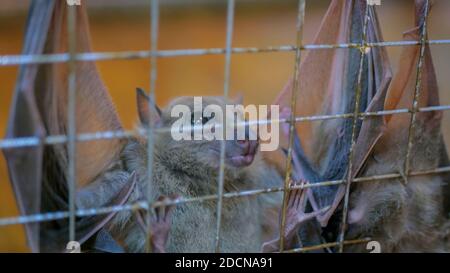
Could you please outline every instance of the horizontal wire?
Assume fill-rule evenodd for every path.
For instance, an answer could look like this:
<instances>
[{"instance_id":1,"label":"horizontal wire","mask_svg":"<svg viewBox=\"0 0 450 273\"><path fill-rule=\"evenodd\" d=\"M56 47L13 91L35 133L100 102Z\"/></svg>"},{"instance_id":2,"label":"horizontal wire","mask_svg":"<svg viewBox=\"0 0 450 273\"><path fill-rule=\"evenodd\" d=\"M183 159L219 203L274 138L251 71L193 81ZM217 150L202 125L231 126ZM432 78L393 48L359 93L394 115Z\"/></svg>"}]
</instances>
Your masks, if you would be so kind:
<instances>
[{"instance_id":1,"label":"horizontal wire","mask_svg":"<svg viewBox=\"0 0 450 273\"><path fill-rule=\"evenodd\" d=\"M40 138L35 136L0 139L0 149L22 148L25 147L37 146L41 144L50 145L67 143L68 138L64 135L54 135ZM122 138L130 138L136 136L146 137L146 129L137 129L133 130L108 131L89 133L82 133L77 135L77 142L83 142L101 140L108 140ZM345 118L353 118L354 113L348 113L344 114L324 115L314 115L294 118L296 122L301 122L327 120ZM398 114L404 114L411 113L411 109L406 109L386 110L371 112L363 112L359 113L359 118L363 119L369 117L382 116ZM289 122L289 119L280 119L276 120L264 120L240 122L236 123L239 125L259 125L270 124L276 122L281 123L285 123ZM418 112L445 111L450 110L450 105L446 105L442 106L437 106L425 107L418 109ZM166 133L171 132L171 128L165 127L163 128L158 128L152 129L156 133ZM202 130L201 126L197 129L193 129L193 131Z\"/></svg>"},{"instance_id":2,"label":"horizontal wire","mask_svg":"<svg viewBox=\"0 0 450 273\"><path fill-rule=\"evenodd\" d=\"M40 222L63 219L68 217L69 213L66 211L59 211L57 212L52 212L21 216L2 218L0 218L0 226L29 223L36 222ZM75 212L77 217L83 217L123 211L135 211L141 209L148 210L148 202L141 201L131 204L112 206L107 206L99 208L79 209ZM216 194L187 198L179 198L175 200L157 201L150 206L151 209L163 206L186 204L194 202L201 202L217 200L218 195ZM222 198L235 198L252 196L285 191L284 187L276 187L272 188L239 191L235 192L224 193ZM365 177L359 177L352 180L354 182L360 183L360 182L383 181L400 178L403 179L403 175L398 173L391 173L389 174L377 175ZM290 190L311 188L337 185L347 182L343 179L341 180L323 181L323 182L303 184L299 185L293 185L288 188ZM408 176L412 176L437 175L450 172L450 166L449 166L432 169L412 172Z\"/></svg>"},{"instance_id":3,"label":"horizontal wire","mask_svg":"<svg viewBox=\"0 0 450 273\"><path fill-rule=\"evenodd\" d=\"M293 253L304 252L322 249L337 246L341 243L337 242L331 242L329 243L325 243L317 245L287 250L282 252L283 253ZM371 238L362 238L364 239L347 240L342 241L341 244L346 245L351 245L367 243L371 241Z\"/></svg>"},{"instance_id":4,"label":"horizontal wire","mask_svg":"<svg viewBox=\"0 0 450 273\"><path fill-rule=\"evenodd\" d=\"M75 61L99 61L127 59L144 59L152 57L164 58L186 56L218 55L227 53L225 48L210 48L206 49L182 49L168 50L148 51L150 50L136 51L106 52L97 52L81 53L75 54ZM262 47L261 48L253 47L238 47L230 49L232 54L283 52L295 52L298 48L301 50L310 50L354 48L360 48L361 45L357 43L343 43L341 44L316 44L305 45L298 47L294 45L286 45ZM70 57L68 53L61 53L57 54L23 55L0 55L0 66L8 66L28 64L60 63L69 61ZM389 41L385 42L366 43L365 48L378 47L416 46L422 43L419 41ZM450 40L427 40L425 44L432 45L446 45L450 44Z\"/></svg>"}]
</instances>

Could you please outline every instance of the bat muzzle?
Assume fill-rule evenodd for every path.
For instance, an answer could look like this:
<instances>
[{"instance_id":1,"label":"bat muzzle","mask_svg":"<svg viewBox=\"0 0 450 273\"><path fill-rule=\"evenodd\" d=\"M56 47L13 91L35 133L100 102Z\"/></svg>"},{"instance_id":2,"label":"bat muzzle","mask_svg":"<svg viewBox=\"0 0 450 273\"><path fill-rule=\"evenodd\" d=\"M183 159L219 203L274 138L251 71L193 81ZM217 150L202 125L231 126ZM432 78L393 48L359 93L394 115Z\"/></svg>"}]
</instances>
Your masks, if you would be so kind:
<instances>
[{"instance_id":1,"label":"bat muzzle","mask_svg":"<svg viewBox=\"0 0 450 273\"><path fill-rule=\"evenodd\" d=\"M236 143L237 149L235 149L235 154L228 157L229 164L235 167L244 167L250 165L253 161L256 154L257 153L258 141L254 140L237 140Z\"/></svg>"}]
</instances>

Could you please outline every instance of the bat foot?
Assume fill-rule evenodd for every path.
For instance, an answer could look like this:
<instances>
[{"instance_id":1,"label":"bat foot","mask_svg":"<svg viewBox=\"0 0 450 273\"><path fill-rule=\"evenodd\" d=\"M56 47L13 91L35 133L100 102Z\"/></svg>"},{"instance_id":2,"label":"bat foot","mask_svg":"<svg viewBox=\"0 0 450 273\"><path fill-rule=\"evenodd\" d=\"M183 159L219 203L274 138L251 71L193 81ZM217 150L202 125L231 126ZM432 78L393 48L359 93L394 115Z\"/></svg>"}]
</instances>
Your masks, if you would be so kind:
<instances>
[{"instance_id":1,"label":"bat foot","mask_svg":"<svg viewBox=\"0 0 450 273\"><path fill-rule=\"evenodd\" d=\"M303 186L300 188L296 188L291 190L287 193L286 216L284 231L282 231L282 235L284 242L284 249L290 249L295 248L299 241L298 234L299 229L302 224L321 215L327 211L329 207L323 209L313 210L313 212L307 213L305 212L309 189L302 187L308 184L304 179L297 182L291 182L290 187L297 186ZM273 252L279 250L279 240L277 239L263 244L262 252Z\"/></svg>"},{"instance_id":2,"label":"bat foot","mask_svg":"<svg viewBox=\"0 0 450 273\"><path fill-rule=\"evenodd\" d=\"M309 184L306 180L301 180L297 182L291 183L291 186L303 186L301 188L297 188L292 190L288 193L287 202L286 223L286 227L285 234L289 234L292 233L296 234L299 226L308 221L314 218L320 220L323 215L330 209L330 206L320 209L313 207L313 211L308 213L305 212L306 208L306 202L308 198L308 192L311 190L308 188L302 188Z\"/></svg>"},{"instance_id":3,"label":"bat foot","mask_svg":"<svg viewBox=\"0 0 450 273\"><path fill-rule=\"evenodd\" d=\"M172 221L172 216L175 205L163 205L155 208L155 213L152 215L150 223L150 241L153 252L160 253L166 252L165 250L166 244L168 240ZM178 199L178 196L173 195L169 197L165 196L161 196L156 200L159 202L167 202L172 201Z\"/></svg>"},{"instance_id":4,"label":"bat foot","mask_svg":"<svg viewBox=\"0 0 450 273\"><path fill-rule=\"evenodd\" d=\"M318 217L328 211L330 207L328 207L321 209L314 209L317 206L313 205L313 212L305 213L306 207L306 202L310 195L310 189L303 187L309 183L305 180L301 180L296 182L291 182L290 187L297 186L302 186L302 187L289 190L286 197L286 208L285 225L281 235L284 242L284 249L291 249L296 247L299 242L298 231L301 225L310 220ZM279 251L280 243L279 237L271 241L264 243L262 247L262 252L274 252Z\"/></svg>"},{"instance_id":5,"label":"bat foot","mask_svg":"<svg viewBox=\"0 0 450 273\"><path fill-rule=\"evenodd\" d=\"M155 208L154 211L150 217L150 226L149 228L145 220L145 215L143 211L137 211L137 222L141 228L143 232L149 232L149 241L152 252L159 253L166 253L165 248L169 237L169 233L171 228L172 216L175 205L162 205ZM166 202L174 201L180 197L177 195L171 195L170 197L164 196L160 196L157 200L157 202L168 203Z\"/></svg>"}]
</instances>

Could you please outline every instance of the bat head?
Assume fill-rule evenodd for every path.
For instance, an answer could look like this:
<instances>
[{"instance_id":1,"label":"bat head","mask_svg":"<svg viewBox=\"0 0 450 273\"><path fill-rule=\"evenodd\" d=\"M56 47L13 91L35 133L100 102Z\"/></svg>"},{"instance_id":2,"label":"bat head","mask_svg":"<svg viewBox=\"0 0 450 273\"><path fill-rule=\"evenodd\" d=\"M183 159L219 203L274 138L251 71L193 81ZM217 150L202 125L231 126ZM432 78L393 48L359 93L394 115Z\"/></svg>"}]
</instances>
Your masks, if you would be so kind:
<instances>
[{"instance_id":1,"label":"bat head","mask_svg":"<svg viewBox=\"0 0 450 273\"><path fill-rule=\"evenodd\" d=\"M238 102L229 101L222 97L179 97L170 102L168 106L160 110L145 93L142 89L137 89L137 100L138 110L141 126L145 128L152 124L155 129L155 145L172 155L182 161L188 160L192 163L215 168L219 166L221 150L222 145L225 145L225 168L242 168L248 166L253 162L257 152L258 145L257 134L245 123L246 119L242 107L234 107Z\"/></svg>"}]
</instances>

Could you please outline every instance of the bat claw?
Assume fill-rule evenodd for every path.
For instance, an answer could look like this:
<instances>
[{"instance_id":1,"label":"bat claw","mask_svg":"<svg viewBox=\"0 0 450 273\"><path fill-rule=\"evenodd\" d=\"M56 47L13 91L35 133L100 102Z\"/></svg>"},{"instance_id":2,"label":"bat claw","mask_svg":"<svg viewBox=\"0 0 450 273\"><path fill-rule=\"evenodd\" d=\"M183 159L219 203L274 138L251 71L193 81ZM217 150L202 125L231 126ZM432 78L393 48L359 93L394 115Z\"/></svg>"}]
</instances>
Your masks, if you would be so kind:
<instances>
[{"instance_id":1,"label":"bat claw","mask_svg":"<svg viewBox=\"0 0 450 273\"><path fill-rule=\"evenodd\" d=\"M291 225L297 228L305 222L315 218L319 221L321 216L329 210L332 207L330 206L320 209L313 205L313 211L306 213L306 203L307 199L310 199L310 189L304 187L309 184L306 180L301 180L298 182L291 182L291 187L296 186L302 186L302 188L298 188L290 191L288 198L288 209L286 215L290 217L289 220L292 221Z\"/></svg>"},{"instance_id":2,"label":"bat claw","mask_svg":"<svg viewBox=\"0 0 450 273\"><path fill-rule=\"evenodd\" d=\"M167 205L163 204L155 208L154 217L151 218L150 226L150 230L151 234L150 237L150 241L152 248L154 252L164 253L166 244L168 239L172 221L172 216L174 209L176 205L172 204ZM170 197L164 196L160 196L157 200L158 202L167 203L172 201L176 201L179 197L178 195L171 195Z\"/></svg>"},{"instance_id":3,"label":"bat claw","mask_svg":"<svg viewBox=\"0 0 450 273\"><path fill-rule=\"evenodd\" d=\"M330 209L330 206L322 209L316 209L315 201L313 199L313 212L305 213L307 199L310 199L310 189L304 187L310 183L305 180L299 180L297 181L290 181L290 189L287 194L286 214L285 218L286 220L282 236L285 243L284 245L284 249L289 249L295 247L298 242L298 236L297 236L299 227L305 222L318 217ZM278 237L277 239L267 242L262 245L262 252L273 252L279 250L280 242ZM291 189L297 186L301 186L302 187Z\"/></svg>"},{"instance_id":4,"label":"bat claw","mask_svg":"<svg viewBox=\"0 0 450 273\"><path fill-rule=\"evenodd\" d=\"M296 234L299 227L304 223L312 219L316 218L319 220L321 215L326 212L331 208L327 207L321 209L313 208L313 211L308 213L305 212L309 189L304 187L309 184L306 180L301 180L296 182L291 182L290 187L303 186L300 188L296 188L289 191L287 198L287 202L286 221L284 234L285 234L287 238L292 238Z\"/></svg>"},{"instance_id":5,"label":"bat claw","mask_svg":"<svg viewBox=\"0 0 450 273\"><path fill-rule=\"evenodd\" d=\"M149 239L151 246L152 251L158 253L164 253L166 244L168 239L171 226L172 219L172 215L176 204L172 204L166 205L167 203L176 201L181 197L178 195L170 195L169 197L165 196L161 196L157 198L157 202L163 203L155 208L153 214L150 218L150 235ZM144 232L148 232L148 225L146 224L144 212L138 210L137 214L137 221L140 226Z\"/></svg>"}]
</instances>

